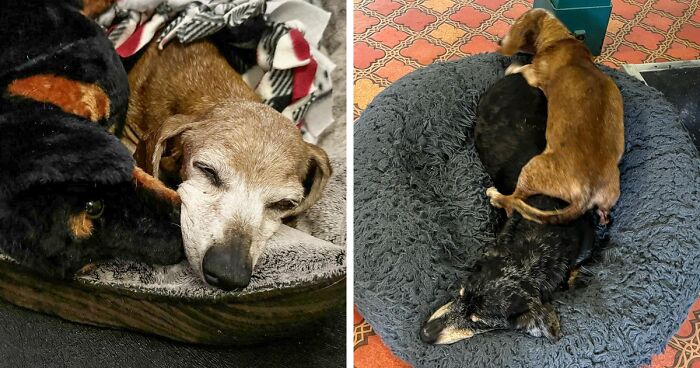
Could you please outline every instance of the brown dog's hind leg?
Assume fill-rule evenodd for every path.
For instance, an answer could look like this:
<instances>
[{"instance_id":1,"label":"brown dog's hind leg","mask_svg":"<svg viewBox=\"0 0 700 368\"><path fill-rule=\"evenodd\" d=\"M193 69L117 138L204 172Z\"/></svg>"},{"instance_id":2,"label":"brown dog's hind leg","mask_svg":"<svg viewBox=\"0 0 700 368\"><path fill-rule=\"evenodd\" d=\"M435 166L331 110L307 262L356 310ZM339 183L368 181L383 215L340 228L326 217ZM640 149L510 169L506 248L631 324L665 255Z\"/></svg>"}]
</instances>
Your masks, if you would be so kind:
<instances>
[{"instance_id":1,"label":"brown dog's hind leg","mask_svg":"<svg viewBox=\"0 0 700 368\"><path fill-rule=\"evenodd\" d=\"M511 196L502 195L495 187L491 187L486 190L486 194L490 199L491 205L497 208L502 208L505 210L508 217L512 217L513 208L511 202Z\"/></svg>"},{"instance_id":2,"label":"brown dog's hind leg","mask_svg":"<svg viewBox=\"0 0 700 368\"><path fill-rule=\"evenodd\" d=\"M487 190L487 194L496 205L511 211L515 209L526 219L539 223L565 223L581 215L586 209L587 199L582 197L581 186L566 174L566 170L559 170L557 161L554 161L550 155L544 153L533 158L522 168L514 193L508 196L503 196L494 189ZM528 197L539 194L560 199L570 203L565 209L560 210L544 211L528 205L525 201Z\"/></svg>"},{"instance_id":3,"label":"brown dog's hind leg","mask_svg":"<svg viewBox=\"0 0 700 368\"><path fill-rule=\"evenodd\" d=\"M598 208L597 213L599 217L599 223L606 226L609 222L609 217L610 211L620 197L619 169L616 172L613 176L613 178L608 185L598 192L595 202Z\"/></svg>"}]
</instances>

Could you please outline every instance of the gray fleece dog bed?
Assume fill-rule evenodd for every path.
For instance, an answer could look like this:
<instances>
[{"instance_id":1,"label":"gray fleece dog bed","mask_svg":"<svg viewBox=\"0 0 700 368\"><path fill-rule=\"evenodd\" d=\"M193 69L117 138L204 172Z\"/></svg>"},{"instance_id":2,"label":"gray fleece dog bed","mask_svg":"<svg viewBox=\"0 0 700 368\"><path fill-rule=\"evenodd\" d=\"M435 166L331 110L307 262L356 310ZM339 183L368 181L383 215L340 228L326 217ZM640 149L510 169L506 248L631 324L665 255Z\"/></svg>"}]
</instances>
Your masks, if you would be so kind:
<instances>
[{"instance_id":1,"label":"gray fleece dog bed","mask_svg":"<svg viewBox=\"0 0 700 368\"><path fill-rule=\"evenodd\" d=\"M396 355L417 367L634 367L649 362L651 355L660 352L670 336L675 332L700 288L700 158L677 114L659 92L618 71L603 69L619 84L625 103L625 152L621 166L621 197L612 214L613 222L607 231L609 242L589 267L593 280L584 288L557 294L553 303L560 316L564 337L555 344L516 332L489 332L452 345L432 346L421 342L418 329L433 310L447 302L466 266L493 242L495 214L484 193L490 183L474 149L473 134L476 107L481 94L503 75L510 59L494 54L483 54L454 62L434 65L409 74L376 97L355 125L355 301L361 313Z\"/></svg>"}]
</instances>

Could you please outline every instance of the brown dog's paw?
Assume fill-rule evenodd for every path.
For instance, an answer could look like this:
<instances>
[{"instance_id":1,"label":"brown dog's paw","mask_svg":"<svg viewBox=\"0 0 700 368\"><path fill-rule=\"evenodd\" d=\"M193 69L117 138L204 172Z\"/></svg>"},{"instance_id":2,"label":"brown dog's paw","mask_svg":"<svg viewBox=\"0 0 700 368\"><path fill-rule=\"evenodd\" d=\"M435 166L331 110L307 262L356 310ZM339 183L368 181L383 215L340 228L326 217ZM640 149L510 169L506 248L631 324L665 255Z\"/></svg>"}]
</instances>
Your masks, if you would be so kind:
<instances>
[{"instance_id":1,"label":"brown dog's paw","mask_svg":"<svg viewBox=\"0 0 700 368\"><path fill-rule=\"evenodd\" d=\"M507 67L505 71L505 75L515 74L520 72L522 69L523 65L518 64L516 63L512 63Z\"/></svg>"},{"instance_id":2,"label":"brown dog's paw","mask_svg":"<svg viewBox=\"0 0 700 368\"><path fill-rule=\"evenodd\" d=\"M599 219L599 224L605 226L606 224L607 226L610 221L609 215L609 211L608 210L598 209L597 212Z\"/></svg>"},{"instance_id":3,"label":"brown dog's paw","mask_svg":"<svg viewBox=\"0 0 700 368\"><path fill-rule=\"evenodd\" d=\"M491 205L498 208L502 208L502 206L500 202L500 200L503 196L495 187L491 187L486 190L486 194L490 199L490 201Z\"/></svg>"}]
</instances>

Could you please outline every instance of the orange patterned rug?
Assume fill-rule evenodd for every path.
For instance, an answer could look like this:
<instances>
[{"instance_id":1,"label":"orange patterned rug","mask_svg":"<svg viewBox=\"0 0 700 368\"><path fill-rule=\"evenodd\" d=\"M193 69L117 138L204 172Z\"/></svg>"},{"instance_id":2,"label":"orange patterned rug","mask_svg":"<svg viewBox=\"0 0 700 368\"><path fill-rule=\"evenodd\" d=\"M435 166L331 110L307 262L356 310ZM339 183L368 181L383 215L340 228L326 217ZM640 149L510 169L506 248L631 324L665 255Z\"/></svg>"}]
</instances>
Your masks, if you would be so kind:
<instances>
[{"instance_id":1,"label":"orange patterned rug","mask_svg":"<svg viewBox=\"0 0 700 368\"><path fill-rule=\"evenodd\" d=\"M532 0L354 0L354 113L355 119L379 92L409 72L435 62L451 60L478 53L494 51L498 40L503 36L517 17L532 6ZM616 68L625 63L633 64L681 60L700 59L700 0L612 0L613 10L602 52L596 61ZM664 352L652 358L651 368L682 367L700 368L700 299L698 299L678 332L669 342ZM390 352L360 315L355 312L354 363L356 368L401 368L409 366Z\"/></svg>"},{"instance_id":2,"label":"orange patterned rug","mask_svg":"<svg viewBox=\"0 0 700 368\"><path fill-rule=\"evenodd\" d=\"M477 53L495 50L497 40L502 37L516 18L532 5L530 0L354 0L354 81L354 110L355 118L380 91L407 73L437 61L446 61ZM613 10L603 51L596 61L611 66L619 66L625 63L637 64L650 62L697 59L700 55L700 0L613 0Z\"/></svg>"}]
</instances>

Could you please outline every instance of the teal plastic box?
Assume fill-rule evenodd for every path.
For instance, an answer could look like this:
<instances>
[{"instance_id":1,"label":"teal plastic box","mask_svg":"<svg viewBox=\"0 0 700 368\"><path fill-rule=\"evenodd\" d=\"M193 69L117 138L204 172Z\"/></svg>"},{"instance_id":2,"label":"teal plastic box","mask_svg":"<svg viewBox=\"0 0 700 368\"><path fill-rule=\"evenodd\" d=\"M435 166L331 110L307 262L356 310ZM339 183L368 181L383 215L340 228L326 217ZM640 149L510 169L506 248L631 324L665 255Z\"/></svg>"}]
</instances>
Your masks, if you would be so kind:
<instances>
[{"instance_id":1,"label":"teal plastic box","mask_svg":"<svg viewBox=\"0 0 700 368\"><path fill-rule=\"evenodd\" d=\"M600 55L610 16L612 7L611 0L534 0L534 8L543 8L552 11L577 37L583 41L594 55Z\"/></svg>"}]
</instances>

